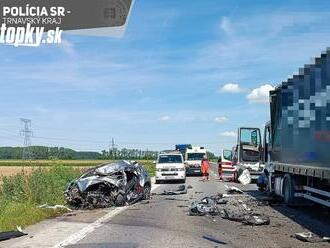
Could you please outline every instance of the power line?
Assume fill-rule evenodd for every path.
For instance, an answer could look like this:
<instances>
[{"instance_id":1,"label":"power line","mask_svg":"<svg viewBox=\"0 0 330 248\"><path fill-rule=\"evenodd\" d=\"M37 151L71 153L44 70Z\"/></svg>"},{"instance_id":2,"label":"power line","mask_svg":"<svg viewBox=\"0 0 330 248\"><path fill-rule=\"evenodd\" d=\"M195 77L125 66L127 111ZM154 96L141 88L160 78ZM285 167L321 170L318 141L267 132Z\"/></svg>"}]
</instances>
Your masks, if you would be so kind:
<instances>
[{"instance_id":1,"label":"power line","mask_svg":"<svg viewBox=\"0 0 330 248\"><path fill-rule=\"evenodd\" d=\"M29 119L22 118L20 119L21 123L21 127L20 134L24 137L23 150L22 159L25 160L31 160L32 158L32 154L30 149L31 143L31 138L33 135L33 133L31 129L31 120Z\"/></svg>"}]
</instances>

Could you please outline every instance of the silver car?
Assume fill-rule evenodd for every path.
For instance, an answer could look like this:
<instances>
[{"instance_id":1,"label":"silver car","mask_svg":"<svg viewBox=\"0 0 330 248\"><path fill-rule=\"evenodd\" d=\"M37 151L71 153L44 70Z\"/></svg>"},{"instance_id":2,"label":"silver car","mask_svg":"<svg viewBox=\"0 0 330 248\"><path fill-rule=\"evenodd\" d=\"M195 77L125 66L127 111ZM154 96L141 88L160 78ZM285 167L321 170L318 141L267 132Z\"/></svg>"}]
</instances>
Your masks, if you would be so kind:
<instances>
[{"instance_id":1,"label":"silver car","mask_svg":"<svg viewBox=\"0 0 330 248\"><path fill-rule=\"evenodd\" d=\"M122 160L106 164L102 164L87 171L77 179L70 183L65 192L65 196L68 203L72 206L78 208L103 208L113 206L121 206L134 203L141 200L150 198L151 186L151 182L148 173L141 164L134 162L130 162Z\"/></svg>"}]
</instances>

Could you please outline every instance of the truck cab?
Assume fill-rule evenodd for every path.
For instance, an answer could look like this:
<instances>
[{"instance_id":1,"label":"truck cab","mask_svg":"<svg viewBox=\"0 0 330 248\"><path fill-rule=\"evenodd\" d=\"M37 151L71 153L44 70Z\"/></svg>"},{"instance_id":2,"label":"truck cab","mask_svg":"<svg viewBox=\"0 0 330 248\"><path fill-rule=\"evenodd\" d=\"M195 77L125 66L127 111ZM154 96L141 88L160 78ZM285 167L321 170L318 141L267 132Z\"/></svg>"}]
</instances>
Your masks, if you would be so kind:
<instances>
[{"instance_id":1,"label":"truck cab","mask_svg":"<svg viewBox=\"0 0 330 248\"><path fill-rule=\"evenodd\" d=\"M202 174L201 169L201 162L205 155L206 156L207 156L207 152L205 148L204 147L200 147L196 147L187 148L186 150L185 159L186 173L190 175L200 175Z\"/></svg>"},{"instance_id":2,"label":"truck cab","mask_svg":"<svg viewBox=\"0 0 330 248\"><path fill-rule=\"evenodd\" d=\"M178 151L162 151L158 156L157 161L155 161L156 165L156 183L160 183L160 181L165 181L174 180L178 181L185 182L186 176L185 167L183 158L182 154Z\"/></svg>"},{"instance_id":3,"label":"truck cab","mask_svg":"<svg viewBox=\"0 0 330 248\"><path fill-rule=\"evenodd\" d=\"M233 162L234 166L238 169L238 176L243 170L248 169L252 180L256 180L262 172L264 167L263 160L263 148L261 140L261 133L259 128L249 127L242 127L238 129L237 142L236 146L233 147Z\"/></svg>"}]
</instances>

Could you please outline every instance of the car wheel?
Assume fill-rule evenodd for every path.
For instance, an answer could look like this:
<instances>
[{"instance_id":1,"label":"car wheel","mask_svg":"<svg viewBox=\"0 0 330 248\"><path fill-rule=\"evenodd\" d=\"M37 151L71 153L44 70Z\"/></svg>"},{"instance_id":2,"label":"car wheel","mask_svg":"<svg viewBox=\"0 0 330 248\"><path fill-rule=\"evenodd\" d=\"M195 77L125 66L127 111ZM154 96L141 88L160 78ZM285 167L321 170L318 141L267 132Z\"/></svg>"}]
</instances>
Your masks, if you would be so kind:
<instances>
[{"instance_id":1,"label":"car wheel","mask_svg":"<svg viewBox=\"0 0 330 248\"><path fill-rule=\"evenodd\" d=\"M118 194L115 200L115 205L118 206L124 206L125 202L125 198L122 194Z\"/></svg>"},{"instance_id":2,"label":"car wheel","mask_svg":"<svg viewBox=\"0 0 330 248\"><path fill-rule=\"evenodd\" d=\"M147 200L150 199L151 195L151 187L149 185L145 185L144 187L143 196L143 200Z\"/></svg>"}]
</instances>

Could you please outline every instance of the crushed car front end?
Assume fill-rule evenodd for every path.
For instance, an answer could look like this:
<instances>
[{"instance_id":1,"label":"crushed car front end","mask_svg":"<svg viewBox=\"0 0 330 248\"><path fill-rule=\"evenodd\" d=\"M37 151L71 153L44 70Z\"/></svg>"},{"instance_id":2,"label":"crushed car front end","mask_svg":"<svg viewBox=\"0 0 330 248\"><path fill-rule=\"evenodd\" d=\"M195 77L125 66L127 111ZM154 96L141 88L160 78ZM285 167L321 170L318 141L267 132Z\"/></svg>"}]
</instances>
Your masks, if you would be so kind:
<instances>
[{"instance_id":1,"label":"crushed car front end","mask_svg":"<svg viewBox=\"0 0 330 248\"><path fill-rule=\"evenodd\" d=\"M143 166L135 162L133 163L126 161L118 161L116 162L107 164L103 164L87 171L78 178L69 184L64 194L69 205L78 208L104 208L114 206L122 206L126 204L132 204L140 200L150 198L151 184L150 178L147 172L143 167Z\"/></svg>"}]
</instances>

